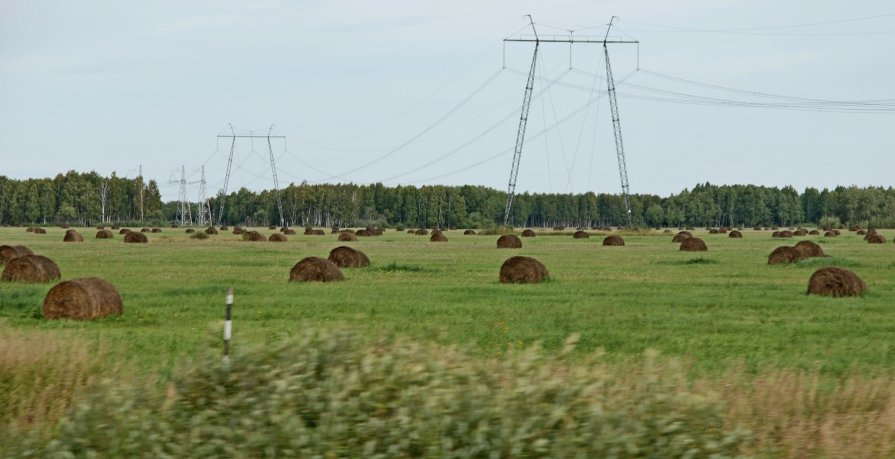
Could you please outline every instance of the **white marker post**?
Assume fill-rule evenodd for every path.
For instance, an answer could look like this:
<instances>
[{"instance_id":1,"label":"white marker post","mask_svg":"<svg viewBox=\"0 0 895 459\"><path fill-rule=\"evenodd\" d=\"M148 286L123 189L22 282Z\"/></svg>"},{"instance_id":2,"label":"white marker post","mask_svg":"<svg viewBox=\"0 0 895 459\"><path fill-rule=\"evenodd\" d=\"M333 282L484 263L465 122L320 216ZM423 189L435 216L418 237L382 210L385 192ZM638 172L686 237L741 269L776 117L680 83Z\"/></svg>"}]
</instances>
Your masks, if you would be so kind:
<instances>
[{"instance_id":1,"label":"white marker post","mask_svg":"<svg viewBox=\"0 0 895 459\"><path fill-rule=\"evenodd\" d=\"M226 307L224 333L224 355L223 360L225 364L229 363L230 344L232 327L232 318L231 313L234 295L232 286L228 291L226 298Z\"/></svg>"}]
</instances>

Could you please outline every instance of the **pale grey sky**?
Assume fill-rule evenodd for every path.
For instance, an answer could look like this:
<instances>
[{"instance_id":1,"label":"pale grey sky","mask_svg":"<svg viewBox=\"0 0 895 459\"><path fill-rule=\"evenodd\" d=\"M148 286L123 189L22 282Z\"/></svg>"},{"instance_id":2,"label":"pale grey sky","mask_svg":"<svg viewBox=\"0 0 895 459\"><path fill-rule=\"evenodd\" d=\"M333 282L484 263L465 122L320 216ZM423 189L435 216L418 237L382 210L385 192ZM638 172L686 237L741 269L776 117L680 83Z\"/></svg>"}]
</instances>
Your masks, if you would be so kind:
<instances>
[{"instance_id":1,"label":"pale grey sky","mask_svg":"<svg viewBox=\"0 0 895 459\"><path fill-rule=\"evenodd\" d=\"M609 48L619 90L619 104L632 192L666 195L701 182L830 187L838 185L892 185L895 132L895 5L890 1L649 0L531 1L510 0L390 1L122 1L0 1L0 174L18 178L51 176L71 169L133 176L142 163L145 176L160 181L165 200L176 199L178 187L166 182L184 164L191 181L199 179L198 168L204 164L211 194L222 185L229 144L215 139L233 124L239 132L264 132L274 123L274 133L288 136L288 144L273 143L281 185L304 180L315 182L478 184L505 189L532 45L515 43L506 45L506 69L502 69L502 37L530 33L523 15L532 13L540 34L602 35L611 15L620 16L614 36L640 39L640 71L635 46L619 45ZM518 185L520 191L618 192L619 183L605 83L592 75L602 71L601 46L575 45L569 71L569 46L543 44ZM266 144L239 142L229 190L271 188ZM833 101L875 101L852 105L765 97L754 92ZM672 79L668 76L750 92L738 93ZM544 129L567 117L565 123L539 136ZM190 185L191 200L199 185Z\"/></svg>"}]
</instances>

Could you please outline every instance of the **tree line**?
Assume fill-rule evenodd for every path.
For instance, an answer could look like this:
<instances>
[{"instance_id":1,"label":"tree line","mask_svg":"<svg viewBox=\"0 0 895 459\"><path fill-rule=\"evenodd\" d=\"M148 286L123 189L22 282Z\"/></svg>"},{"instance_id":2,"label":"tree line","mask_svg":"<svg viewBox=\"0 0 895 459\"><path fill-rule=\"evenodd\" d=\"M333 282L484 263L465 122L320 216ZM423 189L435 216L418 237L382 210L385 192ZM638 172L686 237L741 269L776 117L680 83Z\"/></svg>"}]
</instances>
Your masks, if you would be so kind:
<instances>
[{"instance_id":1,"label":"tree line","mask_svg":"<svg viewBox=\"0 0 895 459\"><path fill-rule=\"evenodd\" d=\"M821 190L809 187L800 193L790 186L780 188L749 185L715 185L705 183L666 197L644 194L631 196L633 223L640 226L791 226L799 224L841 223L895 228L895 188L840 186ZM279 192L286 224L292 226L389 226L462 228L467 227L487 227L502 223L506 197L506 192L481 186L402 186L300 183L291 184ZM180 202L163 203L155 181L70 171L52 178L17 180L0 176L0 224L59 224L142 223L158 225L179 220ZM627 223L624 201L619 194L523 193L515 197L511 220L518 226L541 227L567 226L572 227L619 226ZM276 194L273 190L255 192L242 188L226 195L219 193L208 201L214 221L234 225L280 225ZM198 203L191 203L193 216L198 215ZM216 215L223 201L224 216Z\"/></svg>"}]
</instances>

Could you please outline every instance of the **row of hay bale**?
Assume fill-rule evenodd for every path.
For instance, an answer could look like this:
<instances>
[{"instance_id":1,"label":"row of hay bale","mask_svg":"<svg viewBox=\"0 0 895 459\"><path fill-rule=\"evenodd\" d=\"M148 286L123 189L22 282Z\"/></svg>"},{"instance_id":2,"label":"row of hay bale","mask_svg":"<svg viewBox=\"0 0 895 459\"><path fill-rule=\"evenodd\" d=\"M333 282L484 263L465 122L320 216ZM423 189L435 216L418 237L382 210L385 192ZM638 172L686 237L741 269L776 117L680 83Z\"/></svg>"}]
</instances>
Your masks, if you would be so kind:
<instances>
[{"instance_id":1,"label":"row of hay bale","mask_svg":"<svg viewBox=\"0 0 895 459\"><path fill-rule=\"evenodd\" d=\"M821 247L817 244L811 241L806 240L799 242L793 246L781 246L774 249L768 257L768 264L772 265L777 264L783 264L794 263L808 258L819 257L823 257L824 253Z\"/></svg>"},{"instance_id":2,"label":"row of hay bale","mask_svg":"<svg viewBox=\"0 0 895 459\"><path fill-rule=\"evenodd\" d=\"M679 250L682 251L706 251L708 250L707 246L703 240L693 236L689 230L685 230L678 232L672 239L672 243L680 243Z\"/></svg>"}]
</instances>

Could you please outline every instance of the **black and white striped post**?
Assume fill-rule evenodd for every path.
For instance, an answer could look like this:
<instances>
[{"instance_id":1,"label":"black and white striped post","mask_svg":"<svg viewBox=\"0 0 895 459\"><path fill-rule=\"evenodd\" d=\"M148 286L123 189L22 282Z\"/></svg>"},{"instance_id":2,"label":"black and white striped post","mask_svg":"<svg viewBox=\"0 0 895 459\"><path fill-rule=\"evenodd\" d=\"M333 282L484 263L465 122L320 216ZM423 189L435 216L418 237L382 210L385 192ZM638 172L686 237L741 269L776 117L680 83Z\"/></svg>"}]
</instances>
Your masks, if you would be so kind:
<instances>
[{"instance_id":1,"label":"black and white striped post","mask_svg":"<svg viewBox=\"0 0 895 459\"><path fill-rule=\"evenodd\" d=\"M226 298L226 307L224 331L224 355L223 359L224 363L229 363L230 345L232 326L232 307L234 296L232 287L228 291Z\"/></svg>"}]
</instances>

